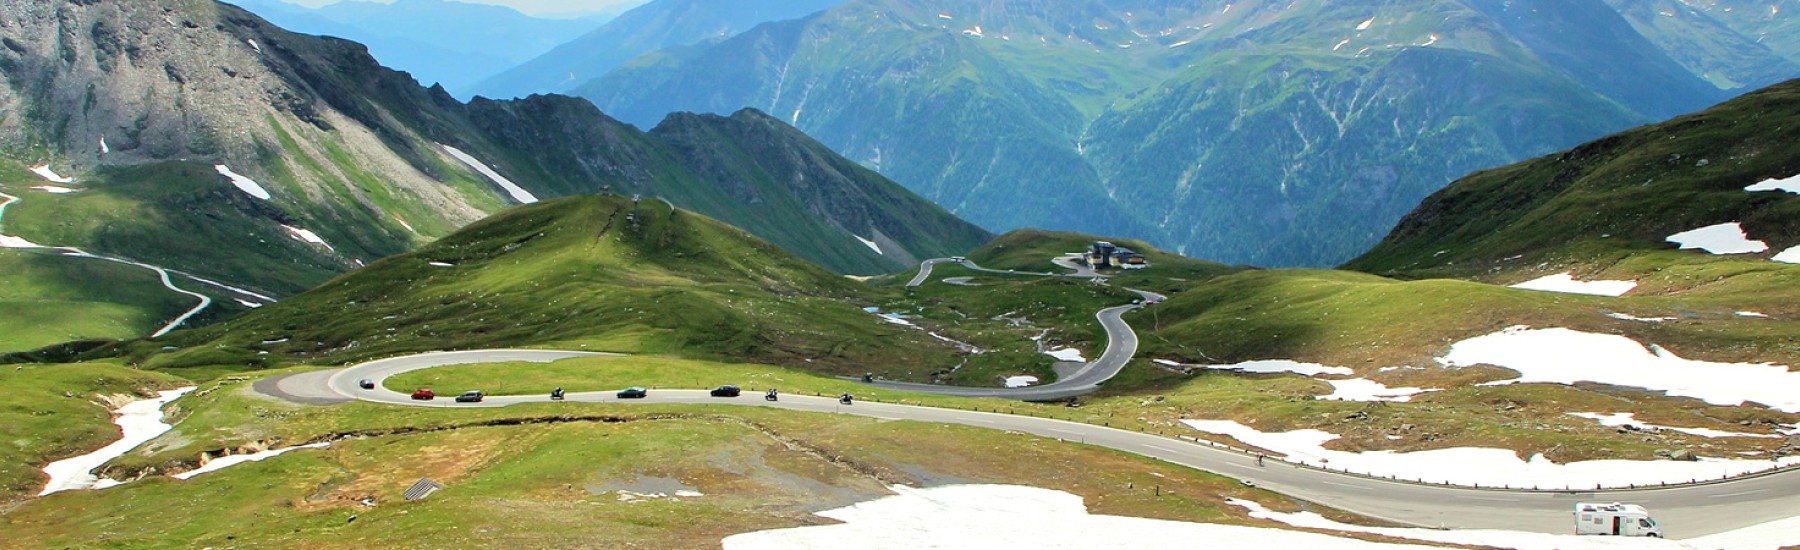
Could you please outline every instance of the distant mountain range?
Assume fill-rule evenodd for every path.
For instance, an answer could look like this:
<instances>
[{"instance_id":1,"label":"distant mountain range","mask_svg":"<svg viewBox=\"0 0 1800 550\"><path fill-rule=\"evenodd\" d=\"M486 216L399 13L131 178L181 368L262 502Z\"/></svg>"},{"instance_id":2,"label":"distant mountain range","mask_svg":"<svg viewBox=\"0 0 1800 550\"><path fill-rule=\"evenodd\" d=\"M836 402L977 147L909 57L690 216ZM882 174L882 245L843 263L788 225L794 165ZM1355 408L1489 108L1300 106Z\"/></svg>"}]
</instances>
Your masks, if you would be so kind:
<instances>
[{"instance_id":1,"label":"distant mountain range","mask_svg":"<svg viewBox=\"0 0 1800 550\"><path fill-rule=\"evenodd\" d=\"M512 98L538 93L563 93L604 74L634 58L660 49L718 42L766 22L798 18L841 4L845 0L656 0L628 11L600 27L521 64L482 80L472 88L474 93L491 98Z\"/></svg>"},{"instance_id":2,"label":"distant mountain range","mask_svg":"<svg viewBox=\"0 0 1800 550\"><path fill-rule=\"evenodd\" d=\"M842 273L872 275L900 270L918 259L961 252L988 240L989 234L759 112L678 116L648 133L618 122L581 99L543 95L519 101L456 101L442 87L422 88L404 74L382 67L357 43L290 33L238 8L205 0L171 0L94 4L70 0L23 5L0 26L0 113L0 158L13 167L0 172L0 191L24 199L6 210L4 232L39 244L69 246L187 271L257 293L223 295L258 303L302 291L363 264L411 249L515 203L606 192L671 203L737 225L802 257ZM70 186L55 185L25 168L38 167L74 178Z\"/></svg>"},{"instance_id":3,"label":"distant mountain range","mask_svg":"<svg viewBox=\"0 0 1800 550\"><path fill-rule=\"evenodd\" d=\"M312 8L277 0L233 0L236 4L289 31L338 37L363 43L381 64L411 73L422 85L442 84L452 95L465 99L472 97L475 84L482 79L536 57L605 23L611 16L601 15L568 19L534 18L507 7L445 0L399 0L389 3L360 0L347 0Z\"/></svg>"},{"instance_id":4,"label":"distant mountain range","mask_svg":"<svg viewBox=\"0 0 1800 550\"><path fill-rule=\"evenodd\" d=\"M1682 9L1678 18L1644 2L1585 0L1407 0L1377 4L1257 1L1085 0L1026 6L995 0L852 0L814 16L763 25L716 43L689 44L646 54L575 90L625 122L646 127L677 111L728 113L750 106L769 113L978 224L995 230L1040 227L1140 236L1197 257L1274 266L1337 264L1363 251L1427 194L1472 171L1540 155L1630 127L1701 109L1740 92L1800 74L1790 54L1758 40L1786 19L1754 20L1737 9Z\"/></svg>"}]
</instances>

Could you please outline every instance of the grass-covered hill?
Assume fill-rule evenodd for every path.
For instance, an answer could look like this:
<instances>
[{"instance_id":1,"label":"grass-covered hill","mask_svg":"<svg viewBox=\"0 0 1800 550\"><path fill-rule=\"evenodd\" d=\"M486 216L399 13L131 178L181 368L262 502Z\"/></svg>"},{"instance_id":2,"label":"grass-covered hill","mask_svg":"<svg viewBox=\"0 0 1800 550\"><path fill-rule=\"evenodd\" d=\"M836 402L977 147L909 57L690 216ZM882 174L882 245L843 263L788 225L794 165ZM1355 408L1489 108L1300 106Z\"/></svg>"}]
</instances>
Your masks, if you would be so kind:
<instances>
[{"instance_id":1,"label":"grass-covered hill","mask_svg":"<svg viewBox=\"0 0 1800 550\"><path fill-rule=\"evenodd\" d=\"M1009 269L1028 272L1065 273L1066 269L1051 262L1052 258L1087 251L1095 241L1106 241L1144 255L1152 268L1144 270L1109 270L1104 273L1115 286L1126 287L1165 293L1175 293L1217 276L1245 269L1192 258L1162 250L1138 239L1097 236L1079 233L1033 229L1022 229L1006 233L969 252L967 257L982 267L990 269Z\"/></svg>"},{"instance_id":2,"label":"grass-covered hill","mask_svg":"<svg viewBox=\"0 0 1800 550\"><path fill-rule=\"evenodd\" d=\"M95 352L96 356L119 354L144 368L228 370L275 366L295 361L336 362L427 350L533 346L653 354L802 366L816 370L854 372L858 364L948 363L955 350L920 333L884 323L860 309L869 299L867 287L832 274L737 229L655 200L634 201L617 195L560 199L507 211L413 252L385 259L307 292L207 328L178 332L161 339L129 342Z\"/></svg>"},{"instance_id":3,"label":"grass-covered hill","mask_svg":"<svg viewBox=\"0 0 1800 550\"><path fill-rule=\"evenodd\" d=\"M1615 278L1634 278L1675 264L1741 262L1753 265L1800 242L1800 197L1781 191L1748 192L1744 188L1770 179L1784 179L1800 174L1800 152L1790 146L1800 135L1800 82L1789 82L1751 93L1708 110L1604 138L1566 151L1505 167L1474 173L1432 196L1399 223L1382 243L1344 267L1355 270L1412 277L1473 277L1518 282L1527 273L1573 269L1590 275L1613 269ZM1675 252L1666 238L1679 232L1738 221L1751 239L1765 241L1769 252L1720 258L1693 251Z\"/></svg>"}]
</instances>

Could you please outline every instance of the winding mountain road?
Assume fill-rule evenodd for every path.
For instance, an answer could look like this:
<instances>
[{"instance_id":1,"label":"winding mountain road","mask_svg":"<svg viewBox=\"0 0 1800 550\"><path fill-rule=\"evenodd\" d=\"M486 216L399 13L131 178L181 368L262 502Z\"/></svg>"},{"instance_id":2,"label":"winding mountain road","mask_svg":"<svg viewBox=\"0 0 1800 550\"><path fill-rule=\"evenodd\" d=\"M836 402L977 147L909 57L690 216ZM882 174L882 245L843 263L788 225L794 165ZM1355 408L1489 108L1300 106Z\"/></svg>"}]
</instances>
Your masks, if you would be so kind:
<instances>
[{"instance_id":1,"label":"winding mountain road","mask_svg":"<svg viewBox=\"0 0 1800 550\"><path fill-rule=\"evenodd\" d=\"M633 403L756 406L809 412L849 414L882 419L951 424L1017 432L1099 446L1254 482L1259 487L1296 498L1386 520L1423 527L1490 528L1562 534L1570 529L1570 510L1577 501L1624 501L1645 505L1656 515L1672 537L1689 539L1790 517L1800 511L1800 475L1778 474L1741 478L1730 481L1670 488L1589 492L1498 490L1415 484L1299 467L1273 460L1260 467L1252 456L1179 438L1045 418L861 401L843 406L834 398L788 395L772 403L751 392L736 398L711 398L705 390L652 390L645 399L620 400L611 392L570 393L564 403ZM547 395L489 397L481 403L456 403L448 398L420 402L385 388L380 381L395 374L446 365L524 361L543 362L582 357L604 357L612 354L539 350L480 350L431 353L372 361L305 379L321 385L311 393L333 393L347 398L393 405L447 408L501 407L515 404L550 402ZM375 389L362 390L355 384L365 378L376 382Z\"/></svg>"},{"instance_id":2,"label":"winding mountain road","mask_svg":"<svg viewBox=\"0 0 1800 550\"><path fill-rule=\"evenodd\" d=\"M877 380L869 384L882 388L952 396L1014 399L1028 401L1051 401L1072 398L1099 390L1101 384L1117 375L1137 353L1138 337L1122 317L1125 313L1141 308L1142 304L1130 304L1100 310L1096 315L1107 336L1107 346L1100 357L1082 367L1073 374L1044 385L1010 388L953 386ZM907 283L907 287L917 287L930 280L934 267L939 264L956 263L975 271L1007 275L1094 278L1102 277L1090 268L1070 263L1056 262L1060 266L1073 270L1071 274L1006 271L984 268L967 259L939 258L922 261L918 274ZM1164 296L1151 292L1126 288L1148 301L1162 301Z\"/></svg>"},{"instance_id":3,"label":"winding mountain road","mask_svg":"<svg viewBox=\"0 0 1800 550\"><path fill-rule=\"evenodd\" d=\"M122 258L92 254L77 248L45 246L30 242L24 239L0 234L0 248L9 248L30 250L37 249L55 250L66 256L108 261L147 269L157 274L162 285L169 290L195 298L199 300L197 305L181 314L151 334L151 338L160 337L179 327L192 317L209 307L213 302L212 298L205 295L180 288L172 281L170 271L164 268ZM0 192L0 223L4 222L4 213L7 207L22 200L17 197Z\"/></svg>"}]
</instances>

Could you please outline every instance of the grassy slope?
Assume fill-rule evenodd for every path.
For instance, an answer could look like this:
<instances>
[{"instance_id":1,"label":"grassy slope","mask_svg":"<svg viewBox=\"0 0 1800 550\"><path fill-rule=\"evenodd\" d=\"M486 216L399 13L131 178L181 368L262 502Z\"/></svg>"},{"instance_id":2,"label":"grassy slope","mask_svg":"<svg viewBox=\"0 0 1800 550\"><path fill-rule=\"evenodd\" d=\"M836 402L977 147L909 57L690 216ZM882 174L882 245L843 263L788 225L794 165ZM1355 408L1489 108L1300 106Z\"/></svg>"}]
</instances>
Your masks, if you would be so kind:
<instances>
[{"instance_id":1,"label":"grassy slope","mask_svg":"<svg viewBox=\"0 0 1800 550\"><path fill-rule=\"evenodd\" d=\"M164 289L154 273L140 268L107 262L36 254L12 250L0 250L0 309L7 312L0 320L0 353L30 350L70 340L128 338L150 333L197 303L196 299Z\"/></svg>"},{"instance_id":2,"label":"grassy slope","mask_svg":"<svg viewBox=\"0 0 1800 550\"><path fill-rule=\"evenodd\" d=\"M92 451L110 443L119 437L118 428L111 423L110 407L97 400L97 396L139 396L156 389L167 389L181 385L180 379L161 373L139 371L101 363L65 365L33 365L0 369L0 386L7 398L0 406L0 466L0 504L39 492L47 479L40 470L50 462Z\"/></svg>"},{"instance_id":3,"label":"grassy slope","mask_svg":"<svg viewBox=\"0 0 1800 550\"><path fill-rule=\"evenodd\" d=\"M1331 393L1327 384L1292 375L1179 374L1142 361L1092 405L1107 410L1128 410L1154 425L1171 427L1178 418L1232 418L1272 431L1315 427L1345 435L1344 448L1415 450L1464 445L1497 445L1532 454L1563 445L1557 460L1593 458L1649 458L1653 450L1691 445L1710 446L1709 455L1732 450L1763 450L1764 441L1707 440L1666 434L1648 442L1561 415L1565 412L1637 412L1640 418L1661 418L1670 425L1756 432L1762 428L1738 426L1738 422L1793 421L1797 416L1754 407L1721 407L1624 388L1540 385L1477 389L1472 384L1511 377L1503 370L1487 368L1444 369L1432 359L1444 355L1451 343L1516 325L1563 327L1589 332L1617 334L1664 347L1685 358L1725 361L1800 363L1799 326L1787 321L1743 318L1734 311L1791 302L1791 281L1768 269L1686 295L1610 298L1526 291L1456 280L1399 281L1346 271L1252 271L1226 276L1126 318L1141 330L1143 356L1206 365L1265 359L1290 359L1352 368L1359 375L1394 387L1455 388L1400 404L1317 402L1310 397ZM1607 318L1614 311L1646 317L1679 316L1678 322L1646 323ZM1139 402L1159 394L1169 401L1152 405ZM1353 418L1359 410L1373 419Z\"/></svg>"},{"instance_id":4,"label":"grassy slope","mask_svg":"<svg viewBox=\"0 0 1800 550\"><path fill-rule=\"evenodd\" d=\"M969 253L968 257L982 267L993 269L1015 269L1021 271L1061 273L1067 270L1051 263L1049 259L1066 254L1087 251L1094 241L1104 240L1128 248L1145 255L1152 268L1143 270L1111 270L1106 272L1113 285L1173 294L1211 278L1245 269L1186 257L1163 251L1136 239L1100 237L1076 233L1025 229L1007 233Z\"/></svg>"},{"instance_id":5,"label":"grassy slope","mask_svg":"<svg viewBox=\"0 0 1800 550\"><path fill-rule=\"evenodd\" d=\"M138 341L113 349L150 368L198 367L227 370L278 365L291 361L336 362L427 350L530 346L618 351L805 365L824 370L860 372L866 362L891 366L948 362L952 351L920 334L881 323L858 308L871 290L796 259L742 232L694 214L646 200L640 207L621 197L583 197L557 200L507 211L410 254L389 258L309 292L215 327L176 333L161 341ZM635 232L627 221L634 211L641 224ZM184 348L173 352L157 351L166 344Z\"/></svg>"},{"instance_id":6,"label":"grassy slope","mask_svg":"<svg viewBox=\"0 0 1800 550\"><path fill-rule=\"evenodd\" d=\"M0 306L10 313L0 319L0 353L22 351L76 339L131 338L149 333L196 304L193 298L164 289L154 273L141 268L88 259L69 258L11 250L0 250ZM21 199L6 208L0 231L42 244L93 246L95 241L72 233L119 235L157 232L161 238L171 236L147 221L161 219L160 212L174 205L151 206L121 197L106 188L70 195L57 195L30 188L47 183L18 164L0 161L0 190ZM225 299L213 309L194 319L198 322L242 308ZM177 277L177 285L224 299L215 290ZM182 181L165 182L176 190L192 188ZM214 216L211 222L230 224L231 216ZM224 234L232 231L214 227ZM192 265L184 260L177 265Z\"/></svg>"},{"instance_id":7,"label":"grassy slope","mask_svg":"<svg viewBox=\"0 0 1800 550\"><path fill-rule=\"evenodd\" d=\"M1224 498L1254 498L1286 507L1285 501L1223 478L1102 449L992 430L730 407L554 404L457 411L354 403L325 407L294 405L253 394L243 381L212 382L173 407L176 430L109 466L115 476L189 469L201 451L288 445L355 434L322 451L303 451L178 482L157 474L105 492L70 492L34 500L0 516L0 525L15 542L37 545L197 546L243 544L265 547L328 548L405 545L422 539L480 547L557 545L576 539L602 546L704 547L731 533L817 523L809 512L881 496L884 484L1012 483L1066 490L1083 496L1094 513L1252 524ZM783 380L784 389L836 391L849 383L778 368L765 368ZM656 480L688 486L706 496L625 503L612 491L668 492ZM449 369L505 381L542 365L493 365ZM654 370L659 375L756 368L668 360ZM450 487L422 502L404 502L400 492L422 476ZM0 388L19 394L23 384L78 382L33 376L0 378ZM634 377L635 369L596 368L601 387L616 387L616 376ZM1080 412L1057 406L1018 404L1040 415ZM975 400L930 398L965 407ZM366 497L376 500L373 508L355 504Z\"/></svg>"},{"instance_id":8,"label":"grassy slope","mask_svg":"<svg viewBox=\"0 0 1800 550\"><path fill-rule=\"evenodd\" d=\"M936 484L954 481L1020 483L1071 491L1086 497L1094 512L1188 520L1253 523L1222 502L1226 497L1276 499L1223 478L1083 446L992 431L814 415L768 414L748 410L713 418L705 408L688 408L692 418L483 428L349 440L323 451L305 451L180 482L157 477L103 493L72 493L39 500L0 519L14 539L48 545L97 543L126 546L201 546L243 544L282 548L351 548L415 544L419 541L479 547L557 546L576 540L596 546L705 547L732 533L817 524L809 512L883 495L885 483ZM612 491L657 492L655 480L691 487L705 496L626 503ZM450 487L421 502L404 502L399 494L419 477L429 477ZM1019 469L1021 463L1057 465L1047 469ZM355 500L372 496L375 507L357 507Z\"/></svg>"},{"instance_id":9,"label":"grassy slope","mask_svg":"<svg viewBox=\"0 0 1800 550\"><path fill-rule=\"evenodd\" d=\"M272 221L296 224L286 214L232 187L207 164L170 162L140 166L102 168L86 175L79 181L85 192L57 195L23 190L42 181L8 178L5 187L24 200L7 209L7 232L41 244L80 247L96 253L114 254L152 264L191 269L198 273L273 294L297 293L351 266L290 236ZM315 228L330 241L335 231L316 224L304 224Z\"/></svg>"},{"instance_id":10,"label":"grassy slope","mask_svg":"<svg viewBox=\"0 0 1800 550\"><path fill-rule=\"evenodd\" d=\"M1380 245L1345 266L1350 269L1415 277L1437 276L1499 278L1572 268L1589 274L1626 262L1633 256L1673 248L1664 238L1676 233L1724 222L1741 222L1754 239L1765 240L1776 252L1800 243L1800 226L1790 222L1800 214L1800 199L1781 192L1747 193L1743 187L1771 178L1784 178L1800 173L1800 154L1786 145L1800 137L1800 83L1787 83L1751 93L1703 112L1601 139L1562 153L1471 175L1434 195L1401 222Z\"/></svg>"}]
</instances>

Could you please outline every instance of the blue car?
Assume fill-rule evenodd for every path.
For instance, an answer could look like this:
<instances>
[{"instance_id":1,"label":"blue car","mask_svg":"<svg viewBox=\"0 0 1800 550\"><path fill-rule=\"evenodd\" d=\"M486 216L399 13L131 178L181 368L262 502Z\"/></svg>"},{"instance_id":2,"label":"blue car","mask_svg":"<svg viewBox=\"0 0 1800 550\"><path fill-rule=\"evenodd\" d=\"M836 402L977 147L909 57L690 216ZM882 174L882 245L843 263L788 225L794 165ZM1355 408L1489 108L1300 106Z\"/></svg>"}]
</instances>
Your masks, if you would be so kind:
<instances>
[{"instance_id":1,"label":"blue car","mask_svg":"<svg viewBox=\"0 0 1800 550\"><path fill-rule=\"evenodd\" d=\"M642 387L631 387L618 391L615 396L622 399L627 398L643 398L647 396L647 390Z\"/></svg>"}]
</instances>

